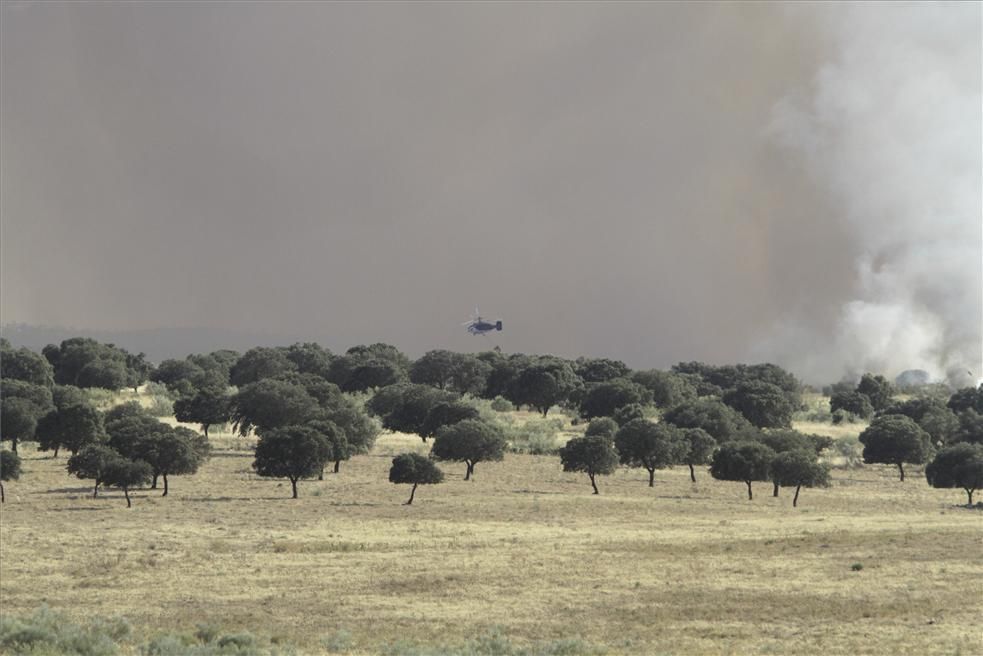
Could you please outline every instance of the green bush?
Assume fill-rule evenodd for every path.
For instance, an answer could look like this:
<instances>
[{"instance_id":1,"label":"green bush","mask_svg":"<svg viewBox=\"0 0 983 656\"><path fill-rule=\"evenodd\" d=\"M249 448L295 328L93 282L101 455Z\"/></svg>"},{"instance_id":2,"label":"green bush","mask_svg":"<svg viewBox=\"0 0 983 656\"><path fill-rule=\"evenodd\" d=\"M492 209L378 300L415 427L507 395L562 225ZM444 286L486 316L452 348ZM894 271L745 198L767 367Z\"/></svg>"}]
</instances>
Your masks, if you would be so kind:
<instances>
[{"instance_id":1,"label":"green bush","mask_svg":"<svg viewBox=\"0 0 983 656\"><path fill-rule=\"evenodd\" d=\"M521 425L513 425L505 427L503 431L508 443L508 451L512 453L534 455L557 455L560 446L557 437L563 428L564 422L559 418L544 419L530 420Z\"/></svg>"},{"instance_id":2,"label":"green bush","mask_svg":"<svg viewBox=\"0 0 983 656\"><path fill-rule=\"evenodd\" d=\"M80 656L110 656L118 653L117 642L130 636L131 630L125 619L97 619L84 626L76 624L60 613L53 611L46 606L42 607L26 618L0 617L0 653L31 654L74 654Z\"/></svg>"},{"instance_id":3,"label":"green bush","mask_svg":"<svg viewBox=\"0 0 983 656\"><path fill-rule=\"evenodd\" d=\"M513 410L514 408L513 404L502 396L497 396L491 401L490 405L491 409L497 412L508 412Z\"/></svg>"},{"instance_id":4,"label":"green bush","mask_svg":"<svg viewBox=\"0 0 983 656\"><path fill-rule=\"evenodd\" d=\"M330 653L346 653L352 650L354 644L351 633L346 630L341 629L328 636L321 638L321 645Z\"/></svg>"}]
</instances>

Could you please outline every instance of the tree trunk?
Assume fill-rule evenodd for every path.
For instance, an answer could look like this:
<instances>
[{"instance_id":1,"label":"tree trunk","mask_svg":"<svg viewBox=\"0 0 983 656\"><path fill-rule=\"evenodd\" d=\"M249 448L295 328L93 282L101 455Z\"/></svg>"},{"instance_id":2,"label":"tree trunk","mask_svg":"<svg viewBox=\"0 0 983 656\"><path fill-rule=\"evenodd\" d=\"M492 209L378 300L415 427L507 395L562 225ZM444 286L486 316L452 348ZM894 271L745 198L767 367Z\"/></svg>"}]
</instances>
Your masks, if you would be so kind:
<instances>
[{"instance_id":1,"label":"tree trunk","mask_svg":"<svg viewBox=\"0 0 983 656\"><path fill-rule=\"evenodd\" d=\"M745 481L747 486L748 492L748 496L749 500L753 500L752 489L750 480L746 481Z\"/></svg>"},{"instance_id":2,"label":"tree trunk","mask_svg":"<svg viewBox=\"0 0 983 656\"><path fill-rule=\"evenodd\" d=\"M691 482L696 482L695 475L694 466L691 464L689 464L690 473L691 477Z\"/></svg>"},{"instance_id":3,"label":"tree trunk","mask_svg":"<svg viewBox=\"0 0 983 656\"><path fill-rule=\"evenodd\" d=\"M653 467L652 469L648 469L649 475L649 487L654 487L654 474L655 470Z\"/></svg>"},{"instance_id":4,"label":"tree trunk","mask_svg":"<svg viewBox=\"0 0 983 656\"><path fill-rule=\"evenodd\" d=\"M903 467L903 463L899 462L898 465L899 470L900 474L900 481L904 483L905 477L905 473Z\"/></svg>"},{"instance_id":5,"label":"tree trunk","mask_svg":"<svg viewBox=\"0 0 983 656\"><path fill-rule=\"evenodd\" d=\"M12 441L12 452L17 453L18 438L12 438L11 443Z\"/></svg>"},{"instance_id":6,"label":"tree trunk","mask_svg":"<svg viewBox=\"0 0 983 656\"><path fill-rule=\"evenodd\" d=\"M158 477L159 474L156 471L153 475L151 489L157 489Z\"/></svg>"},{"instance_id":7,"label":"tree trunk","mask_svg":"<svg viewBox=\"0 0 983 656\"><path fill-rule=\"evenodd\" d=\"M773 497L778 497L779 495L779 485L777 482L773 482Z\"/></svg>"},{"instance_id":8,"label":"tree trunk","mask_svg":"<svg viewBox=\"0 0 983 656\"><path fill-rule=\"evenodd\" d=\"M334 463L333 473L339 473L340 469L340 460L336 460Z\"/></svg>"},{"instance_id":9,"label":"tree trunk","mask_svg":"<svg viewBox=\"0 0 983 656\"><path fill-rule=\"evenodd\" d=\"M975 490L974 488L964 488L967 493L968 497L968 505L972 507L973 501L973 494Z\"/></svg>"},{"instance_id":10,"label":"tree trunk","mask_svg":"<svg viewBox=\"0 0 983 656\"><path fill-rule=\"evenodd\" d=\"M168 481L167 474L165 473L163 474L164 490L162 497L167 496L168 492Z\"/></svg>"},{"instance_id":11,"label":"tree trunk","mask_svg":"<svg viewBox=\"0 0 983 656\"><path fill-rule=\"evenodd\" d=\"M471 476L473 471L474 464L469 461L465 461L467 466L466 472L465 481L471 480Z\"/></svg>"},{"instance_id":12,"label":"tree trunk","mask_svg":"<svg viewBox=\"0 0 983 656\"><path fill-rule=\"evenodd\" d=\"M297 479L291 478L292 490L292 498L294 499L298 498L297 487Z\"/></svg>"},{"instance_id":13,"label":"tree trunk","mask_svg":"<svg viewBox=\"0 0 983 656\"><path fill-rule=\"evenodd\" d=\"M93 498L97 498L97 495L98 487L100 483L99 479L96 479L93 491Z\"/></svg>"},{"instance_id":14,"label":"tree trunk","mask_svg":"<svg viewBox=\"0 0 983 656\"><path fill-rule=\"evenodd\" d=\"M128 494L128 489L129 488L125 487L123 488L125 497L127 502L127 507L130 508L131 506L131 502L130 498Z\"/></svg>"},{"instance_id":15,"label":"tree trunk","mask_svg":"<svg viewBox=\"0 0 983 656\"><path fill-rule=\"evenodd\" d=\"M409 499L404 505L410 505L412 504L416 489L418 484L414 483L411 492Z\"/></svg>"},{"instance_id":16,"label":"tree trunk","mask_svg":"<svg viewBox=\"0 0 983 656\"><path fill-rule=\"evenodd\" d=\"M319 472L318 478L319 482L324 480L324 469L325 469L324 465L322 465Z\"/></svg>"},{"instance_id":17,"label":"tree trunk","mask_svg":"<svg viewBox=\"0 0 983 656\"><path fill-rule=\"evenodd\" d=\"M53 458L57 459L59 453L60 445L56 445L54 451L54 453Z\"/></svg>"},{"instance_id":18,"label":"tree trunk","mask_svg":"<svg viewBox=\"0 0 983 656\"><path fill-rule=\"evenodd\" d=\"M591 484L593 488L593 494L597 495L599 493L595 480L595 474L593 473L589 473Z\"/></svg>"},{"instance_id":19,"label":"tree trunk","mask_svg":"<svg viewBox=\"0 0 983 656\"><path fill-rule=\"evenodd\" d=\"M801 485L797 486L793 500L793 507L797 507L797 500L798 498Z\"/></svg>"},{"instance_id":20,"label":"tree trunk","mask_svg":"<svg viewBox=\"0 0 983 656\"><path fill-rule=\"evenodd\" d=\"M544 418L546 417L549 410L549 407L547 407L541 411Z\"/></svg>"},{"instance_id":21,"label":"tree trunk","mask_svg":"<svg viewBox=\"0 0 983 656\"><path fill-rule=\"evenodd\" d=\"M5 502L4 489L1 481L0 484L0 503L1 503Z\"/></svg>"},{"instance_id":22,"label":"tree trunk","mask_svg":"<svg viewBox=\"0 0 983 656\"><path fill-rule=\"evenodd\" d=\"M208 436L208 432L210 425L211 424L203 424L202 426L204 435L207 440Z\"/></svg>"}]
</instances>

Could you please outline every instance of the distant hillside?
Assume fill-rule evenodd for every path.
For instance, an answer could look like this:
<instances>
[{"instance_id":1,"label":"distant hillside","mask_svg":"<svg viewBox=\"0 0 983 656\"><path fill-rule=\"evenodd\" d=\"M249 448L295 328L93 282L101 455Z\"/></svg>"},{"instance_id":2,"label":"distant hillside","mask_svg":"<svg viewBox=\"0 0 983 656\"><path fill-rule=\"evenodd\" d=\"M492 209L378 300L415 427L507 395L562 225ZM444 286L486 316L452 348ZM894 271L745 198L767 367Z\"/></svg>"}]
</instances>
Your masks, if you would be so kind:
<instances>
[{"instance_id":1,"label":"distant hillside","mask_svg":"<svg viewBox=\"0 0 983 656\"><path fill-rule=\"evenodd\" d=\"M176 328L164 328L134 331L104 331L10 323L0 326L0 334L16 347L24 346L39 352L47 344L55 344L72 337L89 337L105 343L112 343L135 353L144 352L149 360L156 362L169 358L182 358L192 353L201 353L219 349L232 349L242 351L257 346L287 345L299 341L317 341L310 337L265 334L196 327Z\"/></svg>"}]
</instances>

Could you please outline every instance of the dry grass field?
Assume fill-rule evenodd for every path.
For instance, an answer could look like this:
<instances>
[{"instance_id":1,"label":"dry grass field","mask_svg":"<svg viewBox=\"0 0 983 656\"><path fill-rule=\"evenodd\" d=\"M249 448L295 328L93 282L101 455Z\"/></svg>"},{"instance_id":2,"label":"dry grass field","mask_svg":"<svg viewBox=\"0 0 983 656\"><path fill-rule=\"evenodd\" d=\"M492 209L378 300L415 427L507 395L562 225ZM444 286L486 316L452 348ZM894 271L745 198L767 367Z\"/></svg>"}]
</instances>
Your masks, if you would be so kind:
<instances>
[{"instance_id":1,"label":"dry grass field","mask_svg":"<svg viewBox=\"0 0 983 656\"><path fill-rule=\"evenodd\" d=\"M125 615L134 627L133 646L161 631L192 632L200 622L292 644L298 653L403 653L395 645L459 645L495 629L519 646L577 638L563 654L983 654L981 603L983 599L983 513L956 506L966 501L962 490L931 490L915 467L903 484L888 467L836 470L831 489L803 491L795 510L788 490L772 499L770 484L756 484L754 501L747 501L744 484L714 481L704 472L691 484L687 468L659 472L651 490L644 470L623 470L599 480L600 496L593 496L586 476L562 473L558 457L510 455L502 463L478 463L472 483L463 481L464 465L444 464L447 483L419 488L413 506L403 506L410 489L386 481L391 456L402 451L427 449L416 436L382 435L372 453L342 464L341 473L300 483L300 499L291 501L289 482L257 478L251 471L250 440L214 434L215 455L195 477L173 477L168 498L148 489L136 492L131 510L117 491L103 491L93 500L89 484L66 475L64 455L56 460L25 447L22 480L8 483L0 524L0 610L7 616L24 616L44 603L80 622L95 616Z\"/></svg>"}]
</instances>

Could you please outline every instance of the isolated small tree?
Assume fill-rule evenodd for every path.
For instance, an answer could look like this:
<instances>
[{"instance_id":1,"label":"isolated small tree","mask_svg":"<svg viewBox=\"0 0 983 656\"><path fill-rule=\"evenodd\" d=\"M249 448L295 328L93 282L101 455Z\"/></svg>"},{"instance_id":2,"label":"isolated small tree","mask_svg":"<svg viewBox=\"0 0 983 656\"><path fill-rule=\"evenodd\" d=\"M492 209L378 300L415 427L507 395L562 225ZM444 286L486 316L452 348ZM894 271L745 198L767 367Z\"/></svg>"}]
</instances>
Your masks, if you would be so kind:
<instances>
[{"instance_id":1,"label":"isolated small tree","mask_svg":"<svg viewBox=\"0 0 983 656\"><path fill-rule=\"evenodd\" d=\"M615 444L621 463L630 466L644 467L649 472L649 487L653 487L655 470L667 468L682 461L688 448L677 428L667 424L656 424L644 419L634 419L621 427L615 436Z\"/></svg>"},{"instance_id":2,"label":"isolated small tree","mask_svg":"<svg viewBox=\"0 0 983 656\"><path fill-rule=\"evenodd\" d=\"M705 430L698 428L692 428L690 429L681 429L681 435L688 445L687 450L681 461L689 467L692 482L696 483L694 465L706 465L710 463L713 453L717 446L717 442Z\"/></svg>"},{"instance_id":3,"label":"isolated small tree","mask_svg":"<svg viewBox=\"0 0 983 656\"><path fill-rule=\"evenodd\" d=\"M769 481L771 463L776 455L774 451L762 443L746 441L724 443L714 454L711 462L710 471L712 477L719 480L743 481L747 486L749 500L753 500L752 481Z\"/></svg>"},{"instance_id":4,"label":"isolated small tree","mask_svg":"<svg viewBox=\"0 0 983 656\"><path fill-rule=\"evenodd\" d=\"M609 417L598 417L590 421L585 431L585 437L596 436L602 436L614 441L615 434L619 431L619 424L613 419Z\"/></svg>"},{"instance_id":5,"label":"isolated small tree","mask_svg":"<svg viewBox=\"0 0 983 656\"><path fill-rule=\"evenodd\" d=\"M799 450L810 451L817 455L818 451L816 442L809 436L793 429L785 429L767 432L763 431L758 434L757 439L777 453L782 453ZM778 497L781 484L777 478L773 476L773 496Z\"/></svg>"},{"instance_id":6,"label":"isolated small tree","mask_svg":"<svg viewBox=\"0 0 983 656\"><path fill-rule=\"evenodd\" d=\"M421 427L421 437L425 443L427 438L436 436L439 430L443 428L465 420L477 420L479 416L478 410L469 404L459 401L442 402L435 405L430 409Z\"/></svg>"},{"instance_id":7,"label":"isolated small tree","mask_svg":"<svg viewBox=\"0 0 983 656\"><path fill-rule=\"evenodd\" d=\"M466 462L465 480L470 480L476 463L483 461L502 461L507 441L497 427L479 419L465 419L453 424L445 426L438 431L430 454L438 460Z\"/></svg>"},{"instance_id":8,"label":"isolated small tree","mask_svg":"<svg viewBox=\"0 0 983 656\"><path fill-rule=\"evenodd\" d=\"M10 398L3 398L0 402L0 436L3 440L10 441L13 453L17 452L18 442L34 439L38 421L38 407L28 399L17 397Z\"/></svg>"},{"instance_id":9,"label":"isolated small tree","mask_svg":"<svg viewBox=\"0 0 983 656\"><path fill-rule=\"evenodd\" d=\"M292 498L298 498L297 483L301 478L316 478L332 455L331 446L322 434L310 427L297 425L261 431L255 450L254 469L259 476L278 478L288 478L292 486Z\"/></svg>"},{"instance_id":10,"label":"isolated small tree","mask_svg":"<svg viewBox=\"0 0 983 656\"><path fill-rule=\"evenodd\" d=\"M196 392L193 396L181 398L174 402L174 416L179 421L199 424L207 439L210 425L227 423L230 419L231 413L231 397L222 390L214 388L206 388Z\"/></svg>"},{"instance_id":11,"label":"isolated small tree","mask_svg":"<svg viewBox=\"0 0 983 656\"><path fill-rule=\"evenodd\" d=\"M123 458L119 458L110 462L103 474L104 485L123 489L127 504L127 508L131 507L131 500L129 496L129 490L147 484L151 477L151 466L142 461L134 461Z\"/></svg>"},{"instance_id":12,"label":"isolated small tree","mask_svg":"<svg viewBox=\"0 0 983 656\"><path fill-rule=\"evenodd\" d=\"M2 481L18 480L21 473L21 460L18 454L12 451L4 450L0 450L0 503L5 502L5 495Z\"/></svg>"},{"instance_id":13,"label":"isolated small tree","mask_svg":"<svg viewBox=\"0 0 983 656\"><path fill-rule=\"evenodd\" d=\"M962 443L940 450L932 461L926 467L925 473L929 484L936 488L963 488L968 496L968 505L972 505L974 491L983 488L983 445L966 443Z\"/></svg>"},{"instance_id":14,"label":"isolated small tree","mask_svg":"<svg viewBox=\"0 0 983 656\"><path fill-rule=\"evenodd\" d=\"M876 463L897 465L901 481L905 481L904 463L919 464L924 463L931 457L932 449L930 436L924 431L909 417L902 415L884 415L874 419L868 428L860 434L859 441L864 445L863 456L864 462L869 464Z\"/></svg>"},{"instance_id":15,"label":"isolated small tree","mask_svg":"<svg viewBox=\"0 0 983 656\"><path fill-rule=\"evenodd\" d=\"M95 481L93 489L93 498L97 496L99 485L105 482L105 476L110 464L122 458L119 453L107 445L95 443L85 445L75 454L68 459L67 466L68 473L74 475L80 479L91 479Z\"/></svg>"},{"instance_id":16,"label":"isolated small tree","mask_svg":"<svg viewBox=\"0 0 983 656\"><path fill-rule=\"evenodd\" d=\"M162 477L164 487L162 496L167 496L169 491L168 475L186 475L196 473L199 467L207 458L210 452L210 447L206 438L184 427L178 427L156 433L152 438L143 441L139 457L150 465L153 478Z\"/></svg>"},{"instance_id":17,"label":"isolated small tree","mask_svg":"<svg viewBox=\"0 0 983 656\"><path fill-rule=\"evenodd\" d=\"M613 473L619 463L619 456L610 439L602 436L593 436L580 438L572 438L559 451L564 472L584 472L588 474L595 495L599 493L596 483L596 475L607 475Z\"/></svg>"},{"instance_id":18,"label":"isolated small tree","mask_svg":"<svg viewBox=\"0 0 983 656\"><path fill-rule=\"evenodd\" d=\"M356 403L346 396L340 394L322 405L318 420L326 420L333 424L338 430L338 439L343 440L344 448L340 447L341 442L334 442L334 472L338 474L340 467L340 461L348 459L354 455L367 453L372 449L379 432L378 426Z\"/></svg>"},{"instance_id":19,"label":"isolated small tree","mask_svg":"<svg viewBox=\"0 0 983 656\"><path fill-rule=\"evenodd\" d=\"M829 469L827 465L819 462L815 452L811 450L794 450L778 453L772 461L771 472L772 479L776 486L796 487L793 502L793 507L797 507L797 501L801 487L827 487L829 483Z\"/></svg>"},{"instance_id":20,"label":"isolated small tree","mask_svg":"<svg viewBox=\"0 0 983 656\"><path fill-rule=\"evenodd\" d=\"M396 484L412 484L411 494L408 500L404 505L411 505L418 485L423 484L438 484L444 481L444 474L431 459L416 453L405 453L396 456L393 460L389 475L389 481Z\"/></svg>"}]
</instances>

